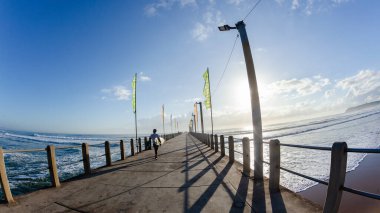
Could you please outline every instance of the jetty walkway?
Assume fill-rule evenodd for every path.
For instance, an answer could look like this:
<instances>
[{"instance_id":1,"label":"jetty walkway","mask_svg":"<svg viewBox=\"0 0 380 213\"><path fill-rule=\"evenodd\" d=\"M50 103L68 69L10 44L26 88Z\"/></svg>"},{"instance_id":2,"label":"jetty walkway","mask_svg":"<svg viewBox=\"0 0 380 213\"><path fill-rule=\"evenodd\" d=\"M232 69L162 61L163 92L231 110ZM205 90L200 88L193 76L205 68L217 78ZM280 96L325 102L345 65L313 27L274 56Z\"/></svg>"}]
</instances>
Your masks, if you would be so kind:
<instances>
[{"instance_id":1,"label":"jetty walkway","mask_svg":"<svg viewBox=\"0 0 380 213\"><path fill-rule=\"evenodd\" d=\"M250 177L243 175L242 171L243 167L239 162L229 162L228 156L221 157L220 153L214 151L191 135L185 133L168 141L159 148L159 159L155 161L153 151L142 152L125 160L114 162L109 166L92 171L91 175L78 178L62 183L59 188L49 188L16 197L17 203L9 206L5 204L0 204L0 212L201 212L322 212L321 207L284 188L278 193L270 193L267 180L257 183Z\"/></svg>"}]
</instances>

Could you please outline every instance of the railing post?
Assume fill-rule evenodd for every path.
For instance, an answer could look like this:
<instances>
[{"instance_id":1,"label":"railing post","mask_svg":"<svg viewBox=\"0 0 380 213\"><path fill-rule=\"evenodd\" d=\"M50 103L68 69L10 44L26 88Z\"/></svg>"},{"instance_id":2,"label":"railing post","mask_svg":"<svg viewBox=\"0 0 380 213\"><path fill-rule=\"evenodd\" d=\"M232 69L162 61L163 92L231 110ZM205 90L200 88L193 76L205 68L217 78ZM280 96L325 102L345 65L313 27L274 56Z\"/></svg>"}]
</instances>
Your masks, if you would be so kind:
<instances>
[{"instance_id":1,"label":"railing post","mask_svg":"<svg viewBox=\"0 0 380 213\"><path fill-rule=\"evenodd\" d=\"M225 156L225 146L224 139L224 135L221 135L220 138L220 143L221 151L221 155L222 157Z\"/></svg>"},{"instance_id":2,"label":"railing post","mask_svg":"<svg viewBox=\"0 0 380 213\"><path fill-rule=\"evenodd\" d=\"M153 149L152 148L152 141L150 137L149 139L149 150Z\"/></svg>"},{"instance_id":3,"label":"railing post","mask_svg":"<svg viewBox=\"0 0 380 213\"><path fill-rule=\"evenodd\" d=\"M216 133L214 137L215 145L215 152L218 152L219 150L218 137Z\"/></svg>"},{"instance_id":4,"label":"railing post","mask_svg":"<svg viewBox=\"0 0 380 213\"><path fill-rule=\"evenodd\" d=\"M148 150L147 137L144 137L144 146L145 148L144 149L145 151Z\"/></svg>"},{"instance_id":5,"label":"railing post","mask_svg":"<svg viewBox=\"0 0 380 213\"><path fill-rule=\"evenodd\" d=\"M85 175L89 175L91 172L90 162L89 151L89 147L87 143L82 143L82 153L83 163L85 174Z\"/></svg>"},{"instance_id":6,"label":"railing post","mask_svg":"<svg viewBox=\"0 0 380 213\"><path fill-rule=\"evenodd\" d=\"M56 162L55 153L55 149L53 145L48 145L46 149L47 151L48 164L49 168L50 177L53 187L60 187L60 181L58 175Z\"/></svg>"},{"instance_id":7,"label":"railing post","mask_svg":"<svg viewBox=\"0 0 380 213\"><path fill-rule=\"evenodd\" d=\"M272 192L277 192L279 191L280 171L280 144L279 140L275 139L276 140L270 140L270 145L269 143L270 149L269 148L270 154L270 170L269 187Z\"/></svg>"},{"instance_id":8,"label":"railing post","mask_svg":"<svg viewBox=\"0 0 380 213\"><path fill-rule=\"evenodd\" d=\"M210 137L208 133L205 137L207 137L207 142L206 143L209 148L210 146Z\"/></svg>"},{"instance_id":9,"label":"railing post","mask_svg":"<svg viewBox=\"0 0 380 213\"><path fill-rule=\"evenodd\" d=\"M331 159L330 174L328 187L327 194L324 206L323 213L329 213L338 212L341 200L343 190L342 189L344 185L345 179L347 160L347 144L344 142L335 142L332 147L331 154Z\"/></svg>"},{"instance_id":10,"label":"railing post","mask_svg":"<svg viewBox=\"0 0 380 213\"><path fill-rule=\"evenodd\" d=\"M110 145L109 141L105 141L105 152L106 162L106 166L111 166L111 156L110 149Z\"/></svg>"},{"instance_id":11,"label":"railing post","mask_svg":"<svg viewBox=\"0 0 380 213\"><path fill-rule=\"evenodd\" d=\"M211 133L210 136L211 149L214 149L214 141L213 136Z\"/></svg>"},{"instance_id":12,"label":"railing post","mask_svg":"<svg viewBox=\"0 0 380 213\"><path fill-rule=\"evenodd\" d=\"M243 144L243 174L247 176L250 176L250 150L249 139L248 137L244 137L242 142Z\"/></svg>"},{"instance_id":13,"label":"railing post","mask_svg":"<svg viewBox=\"0 0 380 213\"><path fill-rule=\"evenodd\" d=\"M235 161L234 156L234 140L233 136L229 136L228 138L229 152L229 160L230 162L234 162Z\"/></svg>"},{"instance_id":14,"label":"railing post","mask_svg":"<svg viewBox=\"0 0 380 213\"><path fill-rule=\"evenodd\" d=\"M141 139L142 138L138 138L138 148L140 150L138 150L140 154L142 152Z\"/></svg>"},{"instance_id":15,"label":"railing post","mask_svg":"<svg viewBox=\"0 0 380 213\"><path fill-rule=\"evenodd\" d=\"M131 152L131 156L134 156L134 144L133 139L130 139L130 144Z\"/></svg>"},{"instance_id":16,"label":"railing post","mask_svg":"<svg viewBox=\"0 0 380 213\"><path fill-rule=\"evenodd\" d=\"M9 184L6 171L5 163L4 159L4 155L2 147L0 147L0 174L1 188L6 201L10 204L16 203L15 202L12 195Z\"/></svg>"},{"instance_id":17,"label":"railing post","mask_svg":"<svg viewBox=\"0 0 380 213\"><path fill-rule=\"evenodd\" d=\"M123 140L120 140L120 155L121 153L120 157L121 155L121 160L125 160L126 159L125 155L125 151L124 144Z\"/></svg>"}]
</instances>

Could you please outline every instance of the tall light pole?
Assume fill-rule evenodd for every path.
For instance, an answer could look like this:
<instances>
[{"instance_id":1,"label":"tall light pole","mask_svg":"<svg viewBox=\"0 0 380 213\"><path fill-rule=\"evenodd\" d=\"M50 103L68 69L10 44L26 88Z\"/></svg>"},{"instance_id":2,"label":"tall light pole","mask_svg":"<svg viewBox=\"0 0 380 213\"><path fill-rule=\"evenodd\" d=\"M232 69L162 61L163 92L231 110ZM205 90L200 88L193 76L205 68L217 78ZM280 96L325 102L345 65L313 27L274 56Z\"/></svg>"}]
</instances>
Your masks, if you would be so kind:
<instances>
[{"instance_id":1,"label":"tall light pole","mask_svg":"<svg viewBox=\"0 0 380 213\"><path fill-rule=\"evenodd\" d=\"M218 27L220 31L228 31L231 29L237 29L239 32L242 44L246 65L247 73L249 84L250 89L251 107L253 127L254 145L254 178L257 180L263 180L263 156L262 125L260 105L257 82L253 60L249 43L245 27L245 23L242 21L236 22L236 27L231 27L227 25L222 26Z\"/></svg>"},{"instance_id":2,"label":"tall light pole","mask_svg":"<svg viewBox=\"0 0 380 213\"><path fill-rule=\"evenodd\" d=\"M192 114L193 118L193 123L195 134L197 132L196 129L197 129L196 126L197 125L196 122L195 118L195 114Z\"/></svg>"},{"instance_id":3,"label":"tall light pole","mask_svg":"<svg viewBox=\"0 0 380 213\"><path fill-rule=\"evenodd\" d=\"M203 119L203 115L202 102L196 102L196 104L199 104L200 110L201 122L201 126L202 134L204 134L204 128Z\"/></svg>"}]
</instances>

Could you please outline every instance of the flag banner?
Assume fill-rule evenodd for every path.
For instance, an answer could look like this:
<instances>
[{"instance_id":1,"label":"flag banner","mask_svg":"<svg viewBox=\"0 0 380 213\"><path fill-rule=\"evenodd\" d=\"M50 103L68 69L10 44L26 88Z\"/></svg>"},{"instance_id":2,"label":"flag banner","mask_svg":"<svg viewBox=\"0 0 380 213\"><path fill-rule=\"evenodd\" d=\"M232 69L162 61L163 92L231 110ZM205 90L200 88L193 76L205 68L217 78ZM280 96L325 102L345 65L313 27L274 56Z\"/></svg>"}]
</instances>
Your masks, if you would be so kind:
<instances>
[{"instance_id":1,"label":"flag banner","mask_svg":"<svg viewBox=\"0 0 380 213\"><path fill-rule=\"evenodd\" d=\"M132 82L132 104L133 112L136 113L136 88L137 74L135 74Z\"/></svg>"},{"instance_id":2,"label":"flag banner","mask_svg":"<svg viewBox=\"0 0 380 213\"><path fill-rule=\"evenodd\" d=\"M204 81L205 81L204 85L203 94L205 98L205 101L204 101L206 109L210 109L211 107L211 98L210 85L209 76L209 72L208 67L206 71L203 75Z\"/></svg>"}]
</instances>

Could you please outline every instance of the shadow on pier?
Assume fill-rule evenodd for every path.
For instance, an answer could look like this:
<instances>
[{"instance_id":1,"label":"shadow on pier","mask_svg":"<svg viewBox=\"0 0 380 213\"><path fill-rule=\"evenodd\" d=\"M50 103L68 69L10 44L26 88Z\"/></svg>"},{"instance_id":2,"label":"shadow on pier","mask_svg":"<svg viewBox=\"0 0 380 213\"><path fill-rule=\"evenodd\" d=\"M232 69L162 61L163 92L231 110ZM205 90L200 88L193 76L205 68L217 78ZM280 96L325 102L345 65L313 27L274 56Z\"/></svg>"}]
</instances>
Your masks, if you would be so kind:
<instances>
[{"instance_id":1,"label":"shadow on pier","mask_svg":"<svg viewBox=\"0 0 380 213\"><path fill-rule=\"evenodd\" d=\"M111 212L137 212L162 211L206 212L320 212L321 208L301 198L294 193L282 188L280 192L270 193L268 187L268 181L255 181L250 177L242 174L242 165L236 162L230 164L228 156L223 157L189 134L183 134L162 145L159 150L159 158L155 161L153 151L147 151L121 161L112 162L112 165L95 170L91 175L78 177L63 183L60 188L50 188L16 197L17 204L9 207L5 204L0 205L0 212L30 212L34 211L53 212L92 212L96 211Z\"/></svg>"}]
</instances>

